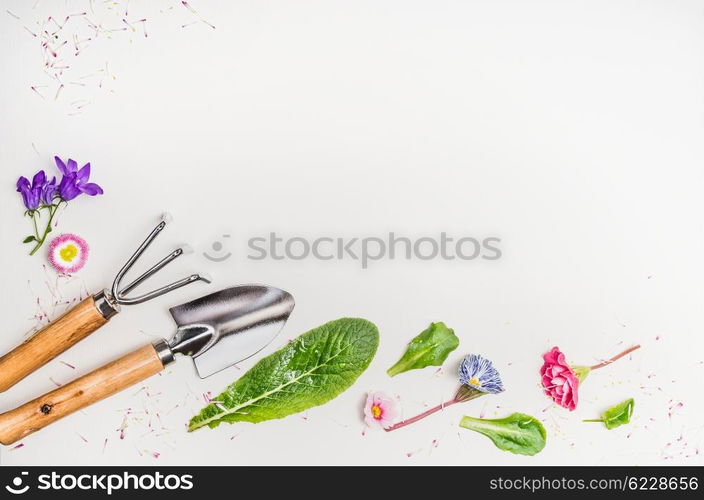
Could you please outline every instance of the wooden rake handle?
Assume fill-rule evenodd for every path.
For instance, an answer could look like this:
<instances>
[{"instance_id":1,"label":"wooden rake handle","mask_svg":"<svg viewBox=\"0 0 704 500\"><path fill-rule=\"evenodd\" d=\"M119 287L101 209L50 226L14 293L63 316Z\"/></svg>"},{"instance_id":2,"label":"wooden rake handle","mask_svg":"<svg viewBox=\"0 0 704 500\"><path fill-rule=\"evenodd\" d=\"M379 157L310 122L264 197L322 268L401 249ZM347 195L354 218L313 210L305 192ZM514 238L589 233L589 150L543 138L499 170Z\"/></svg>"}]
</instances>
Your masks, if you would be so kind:
<instances>
[{"instance_id":1,"label":"wooden rake handle","mask_svg":"<svg viewBox=\"0 0 704 500\"><path fill-rule=\"evenodd\" d=\"M155 345L148 344L94 371L13 410L0 414L0 443L7 446L74 412L123 390L161 371L164 367L164 363L158 353Z\"/></svg>"},{"instance_id":2,"label":"wooden rake handle","mask_svg":"<svg viewBox=\"0 0 704 500\"><path fill-rule=\"evenodd\" d=\"M32 336L16 348L0 358L0 392L5 391L30 374L102 326L108 321L100 312L96 306L94 297L88 297L42 330Z\"/></svg>"}]
</instances>

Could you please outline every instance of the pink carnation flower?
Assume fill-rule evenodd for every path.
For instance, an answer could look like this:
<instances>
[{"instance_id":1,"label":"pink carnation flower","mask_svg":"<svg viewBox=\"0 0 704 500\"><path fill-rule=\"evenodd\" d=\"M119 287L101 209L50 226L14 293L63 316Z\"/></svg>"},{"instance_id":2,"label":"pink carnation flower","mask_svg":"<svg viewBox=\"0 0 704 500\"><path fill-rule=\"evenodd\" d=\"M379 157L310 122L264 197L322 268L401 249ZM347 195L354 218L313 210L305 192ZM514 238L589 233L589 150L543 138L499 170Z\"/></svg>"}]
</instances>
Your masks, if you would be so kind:
<instances>
[{"instance_id":1,"label":"pink carnation flower","mask_svg":"<svg viewBox=\"0 0 704 500\"><path fill-rule=\"evenodd\" d=\"M576 408L578 401L578 396L579 380L573 369L566 363L565 356L558 347L554 347L543 355L544 363L540 371L542 379L542 385L547 395L552 398L555 403L571 411Z\"/></svg>"},{"instance_id":2,"label":"pink carnation flower","mask_svg":"<svg viewBox=\"0 0 704 500\"><path fill-rule=\"evenodd\" d=\"M374 392L368 394L364 410L366 424L371 427L377 426L383 428L392 424L397 415L396 406L396 402L389 396L382 392Z\"/></svg>"},{"instance_id":3,"label":"pink carnation flower","mask_svg":"<svg viewBox=\"0 0 704 500\"><path fill-rule=\"evenodd\" d=\"M85 265L89 251L89 246L83 238L73 234L62 234L52 240L48 250L49 254L49 260L53 268L62 273L74 273L80 270Z\"/></svg>"}]
</instances>

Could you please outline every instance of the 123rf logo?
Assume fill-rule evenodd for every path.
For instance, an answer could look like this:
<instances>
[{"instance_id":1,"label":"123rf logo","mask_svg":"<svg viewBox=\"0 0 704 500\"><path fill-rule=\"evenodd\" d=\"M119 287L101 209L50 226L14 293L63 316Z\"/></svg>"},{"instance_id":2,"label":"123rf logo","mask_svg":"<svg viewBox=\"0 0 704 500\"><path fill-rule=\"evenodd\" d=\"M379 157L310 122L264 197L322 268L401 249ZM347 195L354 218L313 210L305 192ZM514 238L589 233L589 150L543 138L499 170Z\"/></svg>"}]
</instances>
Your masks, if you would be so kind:
<instances>
[{"instance_id":1,"label":"123rf logo","mask_svg":"<svg viewBox=\"0 0 704 500\"><path fill-rule=\"evenodd\" d=\"M29 484L25 484L29 472L23 471L20 475L13 478L10 484L5 486L6 491L14 495L21 495L34 488L41 491L76 490L103 492L110 496L114 491L127 490L190 490L194 487L193 476L188 474L182 475L171 474L165 475L159 472L147 474L133 474L126 472L119 474L83 474L79 475L69 474L61 474L54 472L37 476L37 485L32 489Z\"/></svg>"}]
</instances>

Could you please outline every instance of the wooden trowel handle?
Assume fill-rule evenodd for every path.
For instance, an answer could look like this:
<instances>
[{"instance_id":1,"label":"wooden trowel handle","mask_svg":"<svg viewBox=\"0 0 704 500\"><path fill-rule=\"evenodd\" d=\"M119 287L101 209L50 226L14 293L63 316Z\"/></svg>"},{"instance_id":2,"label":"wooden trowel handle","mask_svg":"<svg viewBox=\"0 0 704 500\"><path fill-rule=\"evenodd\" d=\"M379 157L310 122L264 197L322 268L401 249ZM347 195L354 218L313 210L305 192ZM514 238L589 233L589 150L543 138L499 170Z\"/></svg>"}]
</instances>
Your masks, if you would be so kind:
<instances>
[{"instance_id":1,"label":"wooden trowel handle","mask_svg":"<svg viewBox=\"0 0 704 500\"><path fill-rule=\"evenodd\" d=\"M164 365L154 345L148 344L94 371L13 410L0 414L0 443L6 445L11 444L74 412L112 395L161 371Z\"/></svg>"},{"instance_id":2,"label":"wooden trowel handle","mask_svg":"<svg viewBox=\"0 0 704 500\"><path fill-rule=\"evenodd\" d=\"M31 373L51 360L102 326L108 321L97 308L94 297L88 297L62 316L28 339L16 348L0 358L0 392L4 391L11 387Z\"/></svg>"}]
</instances>

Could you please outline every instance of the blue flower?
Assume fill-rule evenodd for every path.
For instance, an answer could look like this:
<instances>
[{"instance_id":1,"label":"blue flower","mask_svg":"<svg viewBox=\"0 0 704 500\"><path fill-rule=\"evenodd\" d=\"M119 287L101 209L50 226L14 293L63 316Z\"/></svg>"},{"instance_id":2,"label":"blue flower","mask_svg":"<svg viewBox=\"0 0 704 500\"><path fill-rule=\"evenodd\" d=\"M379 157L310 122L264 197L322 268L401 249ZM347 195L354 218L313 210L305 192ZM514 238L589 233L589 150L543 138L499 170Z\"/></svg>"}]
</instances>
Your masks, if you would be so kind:
<instances>
[{"instance_id":1,"label":"blue flower","mask_svg":"<svg viewBox=\"0 0 704 500\"><path fill-rule=\"evenodd\" d=\"M459 367L459 380L461 384L453 399L442 403L414 417L407 419L385 428L386 431L392 431L413 423L456 403L463 403L488 394L495 394L505 391L499 374L490 361L477 354L471 354L464 357Z\"/></svg>"},{"instance_id":2,"label":"blue flower","mask_svg":"<svg viewBox=\"0 0 704 500\"><path fill-rule=\"evenodd\" d=\"M464 357L460 365L459 372L459 378L461 383L484 393L494 394L502 392L504 388L499 373L494 367L491 361L479 355L471 354Z\"/></svg>"}]
</instances>

